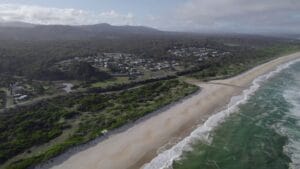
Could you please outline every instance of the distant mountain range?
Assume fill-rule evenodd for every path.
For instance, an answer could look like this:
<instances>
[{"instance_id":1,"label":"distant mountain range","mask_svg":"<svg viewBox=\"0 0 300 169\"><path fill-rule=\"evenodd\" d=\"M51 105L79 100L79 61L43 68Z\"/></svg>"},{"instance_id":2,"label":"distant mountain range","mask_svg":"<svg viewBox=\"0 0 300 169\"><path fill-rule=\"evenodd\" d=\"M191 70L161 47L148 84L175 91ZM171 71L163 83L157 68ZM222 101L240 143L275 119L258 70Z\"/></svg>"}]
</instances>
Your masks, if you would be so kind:
<instances>
[{"instance_id":1,"label":"distant mountain range","mask_svg":"<svg viewBox=\"0 0 300 169\"><path fill-rule=\"evenodd\" d=\"M134 37L143 36L151 37L165 35L188 35L192 36L199 35L211 35L242 36L249 36L246 34L224 33L213 33L201 34L197 33L171 32L167 32L158 30L153 28L142 26L131 26L127 25L123 26L115 26L105 23L90 25L73 26L67 25L41 25L22 22L0 22L0 40L8 40L31 41L37 41L44 40L42 41L53 40L90 40L99 39L103 40L108 39L115 39L130 38ZM280 38L296 39L300 40L300 34L256 34L259 36L275 37ZM254 35L249 34L250 36Z\"/></svg>"},{"instance_id":2,"label":"distant mountain range","mask_svg":"<svg viewBox=\"0 0 300 169\"><path fill-rule=\"evenodd\" d=\"M0 22L0 27L16 27L25 28L34 27L35 25L36 24L32 24L23 22Z\"/></svg>"},{"instance_id":3,"label":"distant mountain range","mask_svg":"<svg viewBox=\"0 0 300 169\"><path fill-rule=\"evenodd\" d=\"M78 40L95 38L95 39L99 38L104 39L116 39L124 37L133 36L146 35L155 35L163 33L162 31L153 28L141 26L114 26L106 23L91 25L74 26L64 25L37 25L28 23L20 22L0 22L0 40Z\"/></svg>"}]
</instances>

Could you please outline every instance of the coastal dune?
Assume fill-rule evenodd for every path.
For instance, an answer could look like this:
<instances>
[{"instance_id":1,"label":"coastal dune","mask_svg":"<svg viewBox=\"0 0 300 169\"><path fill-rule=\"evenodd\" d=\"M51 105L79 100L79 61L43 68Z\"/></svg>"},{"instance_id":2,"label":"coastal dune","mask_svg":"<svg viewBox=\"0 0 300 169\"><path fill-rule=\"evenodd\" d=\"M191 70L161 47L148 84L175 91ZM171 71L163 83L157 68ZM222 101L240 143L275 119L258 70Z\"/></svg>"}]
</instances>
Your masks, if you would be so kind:
<instances>
[{"instance_id":1,"label":"coastal dune","mask_svg":"<svg viewBox=\"0 0 300 169\"><path fill-rule=\"evenodd\" d=\"M172 106L167 109L148 118L119 133L114 134L94 145L74 154L62 162L58 162L55 158L50 168L55 169L130 169L141 168L144 164L149 162L162 150L170 147L170 142L176 143L186 136L196 127L204 123L211 115L224 109L233 96L240 95L245 89L249 88L253 80L262 75L274 70L280 65L296 59L300 59L300 52L282 57L256 67L235 77L223 80L218 80L205 83L203 82L192 82L201 87L201 92L197 93L190 97Z\"/></svg>"}]
</instances>

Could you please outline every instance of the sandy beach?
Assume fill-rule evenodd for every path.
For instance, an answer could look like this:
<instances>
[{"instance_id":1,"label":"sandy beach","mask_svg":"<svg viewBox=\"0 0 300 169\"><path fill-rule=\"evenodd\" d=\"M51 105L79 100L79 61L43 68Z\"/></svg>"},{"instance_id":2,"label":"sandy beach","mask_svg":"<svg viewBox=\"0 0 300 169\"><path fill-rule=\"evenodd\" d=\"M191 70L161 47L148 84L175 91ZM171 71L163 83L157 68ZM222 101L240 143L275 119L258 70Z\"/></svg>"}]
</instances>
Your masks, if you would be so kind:
<instances>
[{"instance_id":1,"label":"sandy beach","mask_svg":"<svg viewBox=\"0 0 300 169\"><path fill-rule=\"evenodd\" d=\"M241 94L243 90L249 87L255 78L276 69L278 65L300 58L300 52L294 54L288 55L274 60L256 67L246 72L235 77L223 80L218 80L205 83L193 82L202 88L200 92L179 103L172 106L162 112L148 118L142 122L135 125L122 132L112 135L108 138L94 145L71 156L61 163L54 160L50 168L55 169L133 169L140 168L146 163L156 156L159 150L160 150L171 142L176 143L186 136L198 125L202 124L213 114L225 108L232 97Z\"/></svg>"}]
</instances>

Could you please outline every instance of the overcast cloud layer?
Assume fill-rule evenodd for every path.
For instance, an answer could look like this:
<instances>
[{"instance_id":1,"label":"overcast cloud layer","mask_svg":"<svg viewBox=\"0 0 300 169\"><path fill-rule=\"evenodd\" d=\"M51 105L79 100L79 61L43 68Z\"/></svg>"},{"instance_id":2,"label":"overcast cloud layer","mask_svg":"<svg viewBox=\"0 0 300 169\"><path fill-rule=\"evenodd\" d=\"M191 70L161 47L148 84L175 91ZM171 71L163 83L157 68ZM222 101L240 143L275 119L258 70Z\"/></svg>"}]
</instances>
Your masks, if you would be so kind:
<instances>
[{"instance_id":1,"label":"overcast cloud layer","mask_svg":"<svg viewBox=\"0 0 300 169\"><path fill-rule=\"evenodd\" d=\"M56 24L77 25L88 24L105 23L109 23L119 25L132 24L134 16L130 13L124 14L117 13L116 11L112 10L96 13L98 12L94 12L77 9L67 8L63 9L47 7L35 6L24 5L14 4L0 4L0 21L20 21L33 23L40 24Z\"/></svg>"},{"instance_id":2,"label":"overcast cloud layer","mask_svg":"<svg viewBox=\"0 0 300 169\"><path fill-rule=\"evenodd\" d=\"M89 11L69 8L69 9L34 6L15 4L0 4L0 20L5 21L21 21L42 24L67 24L78 25L85 24L108 23L118 25L122 25L127 24L132 25L146 25L169 30L192 31L244 32L254 33L255 32L273 32L300 33L300 0L187 0L178 4L177 7L167 11L173 11L159 16L154 14L150 14L146 16L142 16L137 13L133 14L129 11L125 13L121 13L112 9L105 11ZM120 4L124 2L120 0Z\"/></svg>"},{"instance_id":3,"label":"overcast cloud layer","mask_svg":"<svg viewBox=\"0 0 300 169\"><path fill-rule=\"evenodd\" d=\"M191 24L195 30L200 29L204 29L209 30L213 29L218 30L225 30L252 32L260 31L261 32L272 31L299 32L300 24L300 0L190 0L177 11L181 20L186 22L187 24Z\"/></svg>"}]
</instances>

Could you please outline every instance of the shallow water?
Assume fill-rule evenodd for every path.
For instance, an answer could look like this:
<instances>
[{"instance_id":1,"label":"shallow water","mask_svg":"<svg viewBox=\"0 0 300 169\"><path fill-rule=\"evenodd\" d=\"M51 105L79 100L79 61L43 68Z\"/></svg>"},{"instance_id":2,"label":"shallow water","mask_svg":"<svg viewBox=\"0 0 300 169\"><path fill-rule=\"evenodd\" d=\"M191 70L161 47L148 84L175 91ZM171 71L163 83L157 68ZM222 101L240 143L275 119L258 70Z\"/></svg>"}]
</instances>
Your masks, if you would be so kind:
<instances>
[{"instance_id":1,"label":"shallow water","mask_svg":"<svg viewBox=\"0 0 300 169\"><path fill-rule=\"evenodd\" d=\"M296 169L300 169L300 64L299 62L282 71L261 84L259 89L243 104L239 106L239 110L233 113L223 122L210 133L211 141L204 141L200 139L198 141L194 141L189 150L184 152L179 159L172 164L174 169L268 169L286 169L291 168Z\"/></svg>"}]
</instances>

